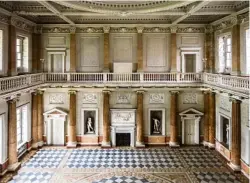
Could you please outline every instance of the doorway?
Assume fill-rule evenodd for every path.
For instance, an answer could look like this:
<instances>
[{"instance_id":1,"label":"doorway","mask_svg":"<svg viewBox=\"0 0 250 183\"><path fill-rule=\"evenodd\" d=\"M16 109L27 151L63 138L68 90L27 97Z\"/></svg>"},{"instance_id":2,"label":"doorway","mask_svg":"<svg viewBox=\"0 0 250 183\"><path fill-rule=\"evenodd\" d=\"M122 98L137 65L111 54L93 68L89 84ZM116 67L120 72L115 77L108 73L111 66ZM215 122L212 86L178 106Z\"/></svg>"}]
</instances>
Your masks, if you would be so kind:
<instances>
[{"instance_id":1,"label":"doorway","mask_svg":"<svg viewBox=\"0 0 250 183\"><path fill-rule=\"evenodd\" d=\"M195 144L195 120L193 119L186 119L185 124L185 142L184 140L185 145L191 145Z\"/></svg>"},{"instance_id":2,"label":"doorway","mask_svg":"<svg viewBox=\"0 0 250 183\"><path fill-rule=\"evenodd\" d=\"M130 138L130 133L116 133L116 146L130 146L130 140L131 136Z\"/></svg>"},{"instance_id":3,"label":"doorway","mask_svg":"<svg viewBox=\"0 0 250 183\"><path fill-rule=\"evenodd\" d=\"M184 55L185 61L185 72L188 73L192 73L196 72L196 54L186 54Z\"/></svg>"},{"instance_id":4,"label":"doorway","mask_svg":"<svg viewBox=\"0 0 250 183\"><path fill-rule=\"evenodd\" d=\"M64 68L63 55L61 54L51 54L51 72L56 73L64 73Z\"/></svg>"},{"instance_id":5,"label":"doorway","mask_svg":"<svg viewBox=\"0 0 250 183\"><path fill-rule=\"evenodd\" d=\"M51 118L48 122L48 126L47 143L49 145L60 145L60 146L65 144L65 136L64 123L64 119L62 118Z\"/></svg>"}]
</instances>

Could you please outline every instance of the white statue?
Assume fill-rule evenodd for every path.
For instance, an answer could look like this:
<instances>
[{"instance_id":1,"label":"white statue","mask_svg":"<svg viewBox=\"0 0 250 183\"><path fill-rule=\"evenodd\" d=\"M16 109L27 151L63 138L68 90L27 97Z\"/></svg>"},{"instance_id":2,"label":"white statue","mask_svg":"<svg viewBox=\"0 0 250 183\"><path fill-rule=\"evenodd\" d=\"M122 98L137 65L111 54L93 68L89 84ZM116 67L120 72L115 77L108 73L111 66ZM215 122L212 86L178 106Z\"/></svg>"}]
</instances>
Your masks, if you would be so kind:
<instances>
[{"instance_id":1,"label":"white statue","mask_svg":"<svg viewBox=\"0 0 250 183\"><path fill-rule=\"evenodd\" d=\"M160 128L159 130L160 126L160 121L158 119L154 118L153 117L154 124L154 128L153 133L160 133Z\"/></svg>"},{"instance_id":2,"label":"white statue","mask_svg":"<svg viewBox=\"0 0 250 183\"><path fill-rule=\"evenodd\" d=\"M226 124L226 144L229 144L229 124Z\"/></svg>"},{"instance_id":3,"label":"white statue","mask_svg":"<svg viewBox=\"0 0 250 183\"><path fill-rule=\"evenodd\" d=\"M87 121L87 133L94 133L93 124L92 119L89 117Z\"/></svg>"}]
</instances>

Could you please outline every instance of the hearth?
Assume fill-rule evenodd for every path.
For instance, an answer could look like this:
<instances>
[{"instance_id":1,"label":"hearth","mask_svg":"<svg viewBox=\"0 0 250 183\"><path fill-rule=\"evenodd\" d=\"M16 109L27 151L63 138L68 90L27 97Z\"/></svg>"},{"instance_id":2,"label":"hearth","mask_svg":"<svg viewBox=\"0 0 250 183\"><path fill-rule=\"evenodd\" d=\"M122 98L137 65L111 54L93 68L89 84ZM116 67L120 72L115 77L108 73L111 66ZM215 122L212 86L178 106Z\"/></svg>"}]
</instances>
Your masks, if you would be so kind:
<instances>
[{"instance_id":1,"label":"hearth","mask_svg":"<svg viewBox=\"0 0 250 183\"><path fill-rule=\"evenodd\" d=\"M116 133L116 146L130 146L130 142L131 136L130 138L130 133Z\"/></svg>"}]
</instances>

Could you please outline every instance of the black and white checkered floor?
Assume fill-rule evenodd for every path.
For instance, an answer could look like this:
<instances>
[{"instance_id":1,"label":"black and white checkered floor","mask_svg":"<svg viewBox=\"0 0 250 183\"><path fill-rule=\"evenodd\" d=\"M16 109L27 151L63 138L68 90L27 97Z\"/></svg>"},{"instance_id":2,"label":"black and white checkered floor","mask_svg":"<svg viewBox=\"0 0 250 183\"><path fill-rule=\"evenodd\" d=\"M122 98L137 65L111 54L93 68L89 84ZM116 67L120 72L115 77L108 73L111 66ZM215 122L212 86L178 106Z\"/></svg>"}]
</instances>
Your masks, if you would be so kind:
<instances>
[{"instance_id":1,"label":"black and white checkered floor","mask_svg":"<svg viewBox=\"0 0 250 183\"><path fill-rule=\"evenodd\" d=\"M213 150L209 150L202 147L192 147L176 149L172 149L166 147L162 148L134 149L103 149L97 148L87 149L83 148L75 149L54 149L44 148L39 151L27 162L23 164L17 175L13 177L12 183L43 183L72 182L111 183L143 183L178 182L184 183L189 182L216 183L217 182L238 183L247 181L242 175L233 173L226 166L226 162Z\"/></svg>"}]
</instances>

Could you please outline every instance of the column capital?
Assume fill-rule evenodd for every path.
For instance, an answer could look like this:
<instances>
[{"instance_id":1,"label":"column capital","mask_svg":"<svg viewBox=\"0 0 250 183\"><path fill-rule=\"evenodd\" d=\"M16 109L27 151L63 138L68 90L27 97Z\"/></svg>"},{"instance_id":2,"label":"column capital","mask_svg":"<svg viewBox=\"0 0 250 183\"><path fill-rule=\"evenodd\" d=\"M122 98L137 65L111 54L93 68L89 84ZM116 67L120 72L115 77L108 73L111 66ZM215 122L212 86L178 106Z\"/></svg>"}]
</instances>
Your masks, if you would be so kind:
<instances>
[{"instance_id":1,"label":"column capital","mask_svg":"<svg viewBox=\"0 0 250 183\"><path fill-rule=\"evenodd\" d=\"M177 26L174 26L170 27L171 34L172 33L176 33L178 28Z\"/></svg>"},{"instance_id":2,"label":"column capital","mask_svg":"<svg viewBox=\"0 0 250 183\"><path fill-rule=\"evenodd\" d=\"M76 27L75 26L71 26L69 29L69 30L71 34L75 34L76 30Z\"/></svg>"},{"instance_id":3,"label":"column capital","mask_svg":"<svg viewBox=\"0 0 250 183\"><path fill-rule=\"evenodd\" d=\"M72 95L70 94L75 95L76 95L77 91L75 90L70 90L69 89L68 94Z\"/></svg>"},{"instance_id":4,"label":"column capital","mask_svg":"<svg viewBox=\"0 0 250 183\"><path fill-rule=\"evenodd\" d=\"M104 26L103 29L104 33L109 33L110 29L110 27L108 26Z\"/></svg>"},{"instance_id":5,"label":"column capital","mask_svg":"<svg viewBox=\"0 0 250 183\"><path fill-rule=\"evenodd\" d=\"M213 26L211 25L206 25L205 28L205 33L213 33L214 31Z\"/></svg>"},{"instance_id":6,"label":"column capital","mask_svg":"<svg viewBox=\"0 0 250 183\"><path fill-rule=\"evenodd\" d=\"M37 94L43 95L41 94L43 94L45 90L37 90Z\"/></svg>"},{"instance_id":7,"label":"column capital","mask_svg":"<svg viewBox=\"0 0 250 183\"><path fill-rule=\"evenodd\" d=\"M137 90L136 93L139 94L141 93L142 94L146 92L145 90L141 89L139 90Z\"/></svg>"},{"instance_id":8,"label":"column capital","mask_svg":"<svg viewBox=\"0 0 250 183\"><path fill-rule=\"evenodd\" d=\"M231 97L229 99L230 102L235 103L241 103L242 101L237 98Z\"/></svg>"},{"instance_id":9,"label":"column capital","mask_svg":"<svg viewBox=\"0 0 250 183\"><path fill-rule=\"evenodd\" d=\"M105 93L110 94L111 92L111 90L102 90L102 93Z\"/></svg>"},{"instance_id":10,"label":"column capital","mask_svg":"<svg viewBox=\"0 0 250 183\"><path fill-rule=\"evenodd\" d=\"M178 94L181 92L177 90L173 90L168 92L172 93L171 94L171 95Z\"/></svg>"},{"instance_id":11,"label":"column capital","mask_svg":"<svg viewBox=\"0 0 250 183\"><path fill-rule=\"evenodd\" d=\"M142 33L144 28L145 27L140 26L138 27L136 27L138 33Z\"/></svg>"}]
</instances>

